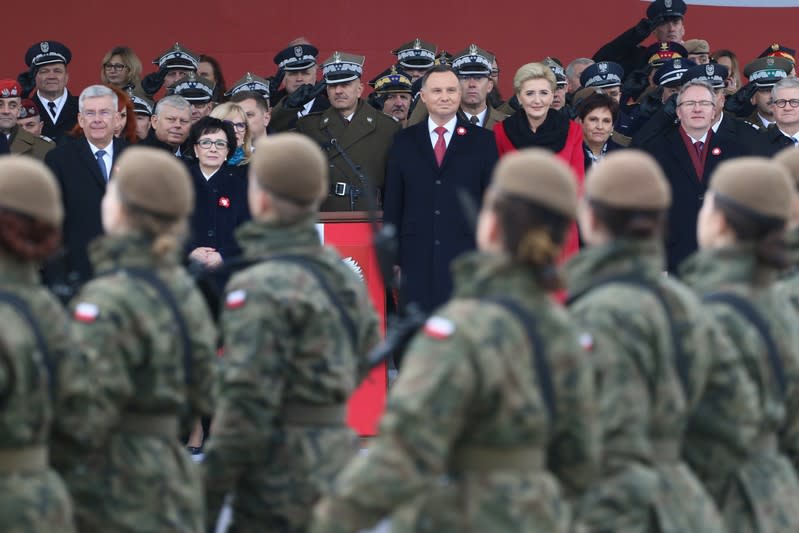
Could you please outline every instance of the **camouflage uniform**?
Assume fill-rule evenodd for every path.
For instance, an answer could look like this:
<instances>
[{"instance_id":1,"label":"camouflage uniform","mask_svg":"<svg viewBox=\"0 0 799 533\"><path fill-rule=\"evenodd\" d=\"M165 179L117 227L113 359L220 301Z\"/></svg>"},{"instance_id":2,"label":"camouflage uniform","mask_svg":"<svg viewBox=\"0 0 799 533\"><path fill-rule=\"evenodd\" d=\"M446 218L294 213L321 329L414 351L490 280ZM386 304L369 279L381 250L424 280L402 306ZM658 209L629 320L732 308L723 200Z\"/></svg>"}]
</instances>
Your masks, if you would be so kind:
<instances>
[{"instance_id":1,"label":"camouflage uniform","mask_svg":"<svg viewBox=\"0 0 799 533\"><path fill-rule=\"evenodd\" d=\"M603 454L601 478L586 494L578 508L578 517L590 531L682 533L702 533L723 531L722 521L714 503L694 474L680 458L680 446L689 411L702 393L713 367L724 366L713 360L728 347L704 317L700 302L687 288L663 275L663 256L660 244L653 241L620 239L582 252L567 265L568 286L572 295L583 295L574 301L570 309L590 334L584 341L592 349L597 373L603 434L602 446ZM658 287L671 309L686 362L681 376L672 331L664 306L655 294L642 287L622 282L606 283L591 289L603 277L630 275ZM743 368L729 369L723 377L736 384L746 380Z\"/></svg>"},{"instance_id":2,"label":"camouflage uniform","mask_svg":"<svg viewBox=\"0 0 799 533\"><path fill-rule=\"evenodd\" d=\"M233 276L226 289L227 295L221 323L225 345L224 369L220 381L219 404L214 417L213 435L206 447L205 465L208 511L213 521L227 492L234 493L233 516L236 532L304 532L318 494L358 450L357 436L345 425L345 403L368 371L364 355L379 341L378 322L363 282L333 249L322 246L311 215L292 224L253 221L237 229L237 236L247 258L255 260L269 256L290 254L306 258L331 288L342 307L338 308L308 267L280 260L262 261ZM349 336L342 311L354 322L355 340Z\"/></svg>"},{"instance_id":3,"label":"camouflage uniform","mask_svg":"<svg viewBox=\"0 0 799 533\"><path fill-rule=\"evenodd\" d=\"M459 258L452 266L456 284L455 297L432 317L410 345L399 377L390 390L387 410L367 454L359 456L340 474L332 491L316 506L311 533L353 532L373 524L397 508L392 520L391 533L412 531L518 533L533 532L560 533L572 530L570 501L594 481L599 459L599 433L593 391L593 370L578 342L579 334L566 315L539 286L527 268L502 256L472 253ZM554 418L550 419L525 326L503 306L485 300L502 297L515 302L536 319L554 389Z\"/></svg>"},{"instance_id":4,"label":"camouflage uniform","mask_svg":"<svg viewBox=\"0 0 799 533\"><path fill-rule=\"evenodd\" d=\"M90 428L90 439L86 446L68 459L64 477L75 499L79 529L89 532L155 531L160 532L200 533L204 531L204 511L200 472L179 441L180 421L185 432L197 418L212 413L215 356L215 329L207 307L194 283L175 258L157 261L150 251L151 241L136 234L102 237L92 243L90 251L95 271L101 273L127 268L140 268L156 274L171 291L187 324L191 345L191 381L187 386L184 365L182 339L172 312L160 294L149 283L120 271L90 281L72 301L73 323L76 341L89 358L94 388L92 410L81 424Z\"/></svg>"},{"instance_id":5,"label":"camouflage uniform","mask_svg":"<svg viewBox=\"0 0 799 533\"><path fill-rule=\"evenodd\" d=\"M799 311L799 227L788 232L787 237L787 242L789 247L790 261L791 265L780 281L778 287L778 292L782 293L787 295L796 310Z\"/></svg>"},{"instance_id":6,"label":"camouflage uniform","mask_svg":"<svg viewBox=\"0 0 799 533\"><path fill-rule=\"evenodd\" d=\"M15 308L3 302L0 306L1 341L0 390L0 523L4 532L35 533L74 532L72 504L61 477L47 466L47 445L54 416L53 399L48 385L51 379L61 381L61 376L48 376L31 326ZM38 283L37 269L35 264L19 262L4 254L0 262L1 290L13 293L25 302L40 326L51 360L55 363L62 361L65 378L76 361L69 352L68 320L61 306L49 292ZM67 399L76 388L87 384L76 375L76 380L53 384L53 392ZM66 411L62 415L67 420L71 415Z\"/></svg>"},{"instance_id":7,"label":"camouflage uniform","mask_svg":"<svg viewBox=\"0 0 799 533\"><path fill-rule=\"evenodd\" d=\"M799 455L799 351L799 320L784 296L775 290L776 270L757 265L753 249L742 244L722 249L699 252L683 266L685 282L705 294L721 291L733 292L744 297L753 304L767 322L777 345L786 376L786 397L781 397L763 340L757 329L738 312L725 304L709 303L707 309L718 321L734 343L736 354L744 364L753 382L757 385L759 414L757 439L747 447L749 461L731 460L724 449L729 447L729 437L719 434L715 446L694 450L689 439L684 453L713 490L730 531L743 532L799 531L799 482L790 461L796 466ZM700 438L706 431L702 424L697 424L696 433Z\"/></svg>"}]
</instances>

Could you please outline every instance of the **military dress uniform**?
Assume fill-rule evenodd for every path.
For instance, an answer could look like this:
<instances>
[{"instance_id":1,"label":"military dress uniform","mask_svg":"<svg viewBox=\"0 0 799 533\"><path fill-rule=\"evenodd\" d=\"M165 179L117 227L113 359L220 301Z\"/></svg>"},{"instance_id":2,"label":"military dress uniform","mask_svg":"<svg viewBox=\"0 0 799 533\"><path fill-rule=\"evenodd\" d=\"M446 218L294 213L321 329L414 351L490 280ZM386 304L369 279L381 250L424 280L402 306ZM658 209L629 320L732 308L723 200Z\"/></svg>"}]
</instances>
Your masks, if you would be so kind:
<instances>
[{"instance_id":1,"label":"military dress uniform","mask_svg":"<svg viewBox=\"0 0 799 533\"><path fill-rule=\"evenodd\" d=\"M397 132L402 129L396 120L375 109L364 101L360 101L348 125L339 111L332 107L320 113L313 113L297 121L297 132L307 135L323 147L327 154L329 165L329 194L319 211L367 211L369 205L367 197L369 188L364 185L344 159L335 145L339 146L360 169L371 183L371 187L379 196L374 199L380 203L380 192L383 188L389 149ZM363 56L341 54L337 52L323 64L323 72L328 86L357 78L362 75Z\"/></svg>"},{"instance_id":2,"label":"military dress uniform","mask_svg":"<svg viewBox=\"0 0 799 533\"><path fill-rule=\"evenodd\" d=\"M46 154L55 147L55 144L39 137L33 135L26 131L18 125L14 125L8 133L8 141L10 153L15 154L28 155L43 161ZM17 81L11 80L0 80L0 99L11 98L19 98L23 92ZM28 110L20 104L20 111L19 118L24 118L28 116ZM31 107L38 113L38 109L34 106Z\"/></svg>"},{"instance_id":3,"label":"military dress uniform","mask_svg":"<svg viewBox=\"0 0 799 533\"><path fill-rule=\"evenodd\" d=\"M65 88L61 96L54 101L49 100L40 95L37 91L31 98L39 109L40 115L44 123L42 134L54 140L58 141L76 125L79 108L78 97L72 94ZM28 74L33 77L41 66L61 63L66 68L71 61L71 52L68 47L56 41L42 41L31 46L26 53L25 61L30 70Z\"/></svg>"},{"instance_id":4,"label":"military dress uniform","mask_svg":"<svg viewBox=\"0 0 799 533\"><path fill-rule=\"evenodd\" d=\"M508 254L473 252L460 257L453 265L456 289L453 298L434 313L408 347L398 379L393 384L377 436L370 444L368 454L358 456L347 466L314 511L314 521L308 533L352 532L368 527L392 513L392 533L418 532L457 533L559 533L573 530L569 502L593 481L598 459L598 420L594 402L592 366L578 342L579 331L534 275L531 266L511 258ZM513 154L499 164L493 183L501 193L505 191L552 210L565 218L575 212L576 194L572 178L548 155ZM506 173L499 169L510 160Z\"/></svg>"},{"instance_id":5,"label":"military dress uniform","mask_svg":"<svg viewBox=\"0 0 799 533\"><path fill-rule=\"evenodd\" d=\"M682 437L690 414L703 391L712 369L723 365L712 360L723 357L728 345L703 313L701 302L686 286L663 276L664 252L656 237L638 239L613 236L609 242L587 248L567 264L570 310L587 333L582 342L590 348L595 366L603 436L601 478L587 491L578 507L578 518L591 532L721 533L725 530L714 502L680 456ZM640 153L620 151L610 154L587 176L586 198L612 209L666 210L670 202L668 183L654 160ZM739 366L723 378L746 384L744 370Z\"/></svg>"},{"instance_id":6,"label":"military dress uniform","mask_svg":"<svg viewBox=\"0 0 799 533\"><path fill-rule=\"evenodd\" d=\"M137 229L98 238L91 244L91 258L98 277L87 283L70 303L75 341L90 360L95 406L85 422L91 429L89 444L73 451L64 475L76 503L76 514L81 532L144 531L202 533L206 530L200 471L179 440L200 417L211 415L213 403L212 385L215 375L216 331L206 303L192 279L179 262L179 250L160 257L153 252L153 238ZM188 215L193 198L190 177L180 161L152 148L136 147L120 158L114 180L120 196L127 203L176 222Z\"/></svg>"},{"instance_id":7,"label":"military dress uniform","mask_svg":"<svg viewBox=\"0 0 799 533\"><path fill-rule=\"evenodd\" d=\"M330 104L326 96L322 93L296 106L289 100L290 95L283 89L270 95L273 106L270 123L270 130L277 132L294 130L298 119L311 113L319 113L329 108ZM317 64L318 49L314 46L306 43L287 47L277 54L273 60L280 71L300 71L309 69Z\"/></svg>"}]
</instances>

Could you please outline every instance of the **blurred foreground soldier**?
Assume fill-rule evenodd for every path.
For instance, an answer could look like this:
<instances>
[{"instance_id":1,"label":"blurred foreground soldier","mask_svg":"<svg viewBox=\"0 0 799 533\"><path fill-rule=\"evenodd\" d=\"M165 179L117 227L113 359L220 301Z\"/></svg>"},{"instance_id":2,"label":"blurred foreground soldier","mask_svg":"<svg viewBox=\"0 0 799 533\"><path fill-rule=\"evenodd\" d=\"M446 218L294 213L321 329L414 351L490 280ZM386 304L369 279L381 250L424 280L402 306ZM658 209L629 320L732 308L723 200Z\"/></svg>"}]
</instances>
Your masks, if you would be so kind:
<instances>
[{"instance_id":1,"label":"blurred foreground soldier","mask_svg":"<svg viewBox=\"0 0 799 533\"><path fill-rule=\"evenodd\" d=\"M708 42L702 39L692 39L685 41L684 45L687 52L687 58L693 61L697 64L706 64L710 63L710 48Z\"/></svg>"},{"instance_id":2,"label":"blurred foreground soldier","mask_svg":"<svg viewBox=\"0 0 799 533\"><path fill-rule=\"evenodd\" d=\"M411 79L406 73L392 66L370 81L369 85L374 89L374 93L369 97L373 106L384 113L393 117L405 128L408 122L408 114L411 101Z\"/></svg>"},{"instance_id":3,"label":"blurred foreground soldier","mask_svg":"<svg viewBox=\"0 0 799 533\"><path fill-rule=\"evenodd\" d=\"M272 129L277 132L286 131L295 128L298 119L312 113L321 112L329 108L330 104L325 94L325 84L317 81L317 63L318 49L309 43L305 42L297 42L278 53L274 58L274 62L284 77L284 88L270 95L274 106L272 116Z\"/></svg>"},{"instance_id":4,"label":"blurred foreground soldier","mask_svg":"<svg viewBox=\"0 0 799 533\"><path fill-rule=\"evenodd\" d=\"M727 357L716 365L727 373L718 379L732 379L732 386L743 383L749 404L735 404L735 408L748 407L750 418L754 410L755 391L747 381L743 366L728 353L731 347L707 318L700 301L687 287L663 275L664 259L662 240L671 199L668 181L654 159L641 151L620 151L609 155L587 175L585 201L580 210L581 234L588 247L566 266L571 309L588 334L582 339L595 364L603 434L601 478L585 495L577 517L594 532L616 531L720 533L725 531L714 502L679 456L686 422L702 392L716 358Z\"/></svg>"},{"instance_id":5,"label":"blurred foreground soldier","mask_svg":"<svg viewBox=\"0 0 799 533\"><path fill-rule=\"evenodd\" d=\"M187 140L191 125L191 105L182 96L172 95L162 98L156 105L151 120L151 128L146 138L139 145L144 146L149 146L165 150L178 157L182 157L182 146Z\"/></svg>"},{"instance_id":6,"label":"blurred foreground soldier","mask_svg":"<svg viewBox=\"0 0 799 533\"><path fill-rule=\"evenodd\" d=\"M775 119L775 123L766 130L767 155L772 155L787 147L799 147L799 79L795 77L790 77L781 80L774 85L771 94L771 98Z\"/></svg>"},{"instance_id":7,"label":"blurred foreground soldier","mask_svg":"<svg viewBox=\"0 0 799 533\"><path fill-rule=\"evenodd\" d=\"M326 150L329 169L329 194L320 207L320 211L366 211L369 207L368 193L370 189L376 193L375 202L380 205L389 149L392 144L395 133L401 129L396 120L375 109L360 98L363 88L361 79L365 57L336 51L322 66L330 108L323 112L310 114L297 122L297 131L310 137ZM367 187L338 150L344 151L371 183L371 188Z\"/></svg>"},{"instance_id":8,"label":"blurred foreground soldier","mask_svg":"<svg viewBox=\"0 0 799 533\"><path fill-rule=\"evenodd\" d=\"M795 309L799 312L799 194L794 195L789 230L786 237L789 248L790 265L787 270L780 285L780 291L788 294ZM795 190L799 193L799 151L789 147L780 152L773 158L787 168L794 182Z\"/></svg>"},{"instance_id":9,"label":"blurred foreground soldier","mask_svg":"<svg viewBox=\"0 0 799 533\"><path fill-rule=\"evenodd\" d=\"M20 126L19 118L23 111L21 95L21 88L15 80L0 80L0 134L6 137L11 153L31 156L42 161L47 153L55 147L54 143L47 141L36 135L30 133ZM32 106L37 113L36 119L38 120L38 109ZM29 111L25 108L26 117Z\"/></svg>"},{"instance_id":10,"label":"blurred foreground soldier","mask_svg":"<svg viewBox=\"0 0 799 533\"><path fill-rule=\"evenodd\" d=\"M191 124L193 125L202 118L209 115L213 109L214 103L212 99L214 95L214 84L207 79L190 72L176 83L168 88L168 93L181 97L188 101L191 107Z\"/></svg>"},{"instance_id":11,"label":"blurred foreground soldier","mask_svg":"<svg viewBox=\"0 0 799 533\"><path fill-rule=\"evenodd\" d=\"M723 421L717 417L701 420L695 429L696 447L688 440L683 452L716 498L730 531L799 531L799 481L795 470L799 462L799 356L795 347L799 345L799 318L785 294L777 291L776 280L788 265L784 235L794 202L795 186L786 169L775 161L751 157L723 163L714 174L699 216L698 237L701 251L686 262L682 269L682 278L704 296L707 310L733 341L734 354L745 367L758 392L758 416L747 440L743 425L731 424L731 432L716 436L711 443L707 430ZM728 398L716 398L716 404L727 403L731 408L737 403Z\"/></svg>"},{"instance_id":12,"label":"blurred foreground soldier","mask_svg":"<svg viewBox=\"0 0 799 533\"><path fill-rule=\"evenodd\" d=\"M153 60L153 64L158 65L158 70L142 79L141 86L144 92L151 97L157 93L163 87L171 87L180 80L192 73L196 74L199 67L199 56L189 50L176 42L175 45L161 53L157 58Z\"/></svg>"},{"instance_id":13,"label":"blurred foreground soldier","mask_svg":"<svg viewBox=\"0 0 799 533\"><path fill-rule=\"evenodd\" d=\"M43 134L52 139L58 140L76 125L78 110L78 98L70 94L66 88L69 78L67 67L71 61L71 51L64 44L54 41L43 41L33 45L27 52L25 58L29 71L18 78L26 81L35 80L36 95L31 97L39 108L44 121ZM24 96L28 96L30 91L26 83L22 83Z\"/></svg>"},{"instance_id":14,"label":"blurred foreground soldier","mask_svg":"<svg viewBox=\"0 0 799 533\"><path fill-rule=\"evenodd\" d=\"M153 148L135 147L121 157L103 200L103 225L106 235L92 242L91 254L97 277L82 288L70 305L76 343L94 365L91 370L96 406L87 422L92 430L89 445L74 452L70 459L73 467L63 472L74 501L80 531L152 531L204 533L204 510L200 473L179 440L180 432L187 432L198 417L212 414L216 332L208 309L194 282L179 263L187 217L191 213L194 197L188 172L179 160Z\"/></svg>"},{"instance_id":15,"label":"blurred foreground soldier","mask_svg":"<svg viewBox=\"0 0 799 533\"><path fill-rule=\"evenodd\" d=\"M347 461L357 452L357 438L345 424L346 401L368 371L363 356L378 342L378 323L363 282L332 248L321 245L315 226L319 204L328 192L325 157L311 140L295 134L281 134L260 139L250 163L249 200L253 220L239 228L237 236L252 266L234 275L228 285L221 322L226 347L213 433L206 446L205 479L209 518L214 524L226 494L233 492L233 520L236 533L265 532L296 533L305 532L311 508Z\"/></svg>"},{"instance_id":16,"label":"blurred foreground soldier","mask_svg":"<svg viewBox=\"0 0 799 533\"><path fill-rule=\"evenodd\" d=\"M151 118L154 110L154 105L152 101L142 94L137 94L135 91L129 92L131 101L133 105L136 123L136 131L137 137L141 140L145 139L148 135L151 127L152 122Z\"/></svg>"},{"instance_id":17,"label":"blurred foreground soldier","mask_svg":"<svg viewBox=\"0 0 799 533\"><path fill-rule=\"evenodd\" d=\"M397 57L397 65L405 72L409 75L412 83L420 79L428 70L434 66L436 57L437 46L417 38L400 46L391 52Z\"/></svg>"},{"instance_id":18,"label":"blurred foreground soldier","mask_svg":"<svg viewBox=\"0 0 799 533\"><path fill-rule=\"evenodd\" d=\"M566 165L541 149L528 149L507 156L498 163L478 221L478 251L461 256L452 266L457 285L452 299L436 311L409 345L401 373L393 386L377 437L370 443L369 452L352 460L314 510L310 533L352 532L371 526L391 514L393 531L478 532L506 533L567 532L573 527L569 503L593 482L597 470L599 430L591 362L578 342L580 334L563 310L553 302L550 292L560 287L555 265L577 205L575 179Z\"/></svg>"},{"instance_id":19,"label":"blurred foreground soldier","mask_svg":"<svg viewBox=\"0 0 799 533\"><path fill-rule=\"evenodd\" d=\"M51 172L41 163L29 158L8 155L0 160L0 270L2 277L0 284L0 358L4 362L0 382L0 429L0 522L4 531L37 532L74 532L72 502L62 479L48 465L48 441L52 436L54 422L68 423L74 420L68 412L59 412L59 398L78 399L70 395L81 387L85 393L90 386L80 373L74 374L67 369L82 359L70 351L67 316L58 301L38 282L38 267L58 247L63 213L58 186Z\"/></svg>"},{"instance_id":20,"label":"blurred foreground soldier","mask_svg":"<svg viewBox=\"0 0 799 533\"><path fill-rule=\"evenodd\" d=\"M772 100L772 89L776 83L787 77L793 66L788 59L776 57L757 58L745 66L744 74L749 80L750 103L757 107L747 119L752 123L765 129L772 125L775 121Z\"/></svg>"},{"instance_id":21,"label":"blurred foreground soldier","mask_svg":"<svg viewBox=\"0 0 799 533\"><path fill-rule=\"evenodd\" d=\"M634 27L626 31L610 42L602 46L593 56L594 61L611 61L619 63L627 74L646 65L648 57L647 48L639 45L652 34L657 41L664 41L681 43L685 32L684 17L688 7L683 0L656 0L647 7L646 18L641 19Z\"/></svg>"}]
</instances>

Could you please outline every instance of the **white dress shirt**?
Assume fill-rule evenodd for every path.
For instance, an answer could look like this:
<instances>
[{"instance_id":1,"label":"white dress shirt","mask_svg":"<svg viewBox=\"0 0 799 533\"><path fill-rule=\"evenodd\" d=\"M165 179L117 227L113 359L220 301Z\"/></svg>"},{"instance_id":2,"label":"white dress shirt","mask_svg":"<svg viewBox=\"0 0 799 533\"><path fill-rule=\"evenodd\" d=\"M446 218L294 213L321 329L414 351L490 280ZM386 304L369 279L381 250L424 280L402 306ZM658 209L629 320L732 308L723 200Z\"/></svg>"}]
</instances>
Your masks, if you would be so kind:
<instances>
[{"instance_id":1,"label":"white dress shirt","mask_svg":"<svg viewBox=\"0 0 799 533\"><path fill-rule=\"evenodd\" d=\"M303 106L300 110L297 111L297 117L300 118L306 116L310 111L315 102L315 98L314 98Z\"/></svg>"},{"instance_id":2,"label":"white dress shirt","mask_svg":"<svg viewBox=\"0 0 799 533\"><path fill-rule=\"evenodd\" d=\"M89 145L92 152L93 156L97 159L96 153L100 150L105 150L106 154L102 156L108 172L109 180L111 175L113 160L113 140L105 147L98 147L89 141ZM99 169L99 163L98 166Z\"/></svg>"},{"instance_id":3,"label":"white dress shirt","mask_svg":"<svg viewBox=\"0 0 799 533\"><path fill-rule=\"evenodd\" d=\"M67 91L65 88L62 95L54 100L51 101L55 103L55 110L56 114L54 118L51 113L48 104L49 100L41 96L41 94L37 91L37 96L43 106L43 108L48 116L50 117L54 124L56 123L60 114L63 109L67 99Z\"/></svg>"},{"instance_id":4,"label":"white dress shirt","mask_svg":"<svg viewBox=\"0 0 799 533\"><path fill-rule=\"evenodd\" d=\"M443 135L447 147L448 147L457 123L457 116L454 116L450 121L442 126L447 130ZM439 137L438 133L434 131L438 126L432 119L428 117L428 126L431 142L434 149Z\"/></svg>"},{"instance_id":5,"label":"white dress shirt","mask_svg":"<svg viewBox=\"0 0 799 533\"><path fill-rule=\"evenodd\" d=\"M475 125L485 127L487 119L488 111L488 106L482 112L476 115L468 114L470 113L465 113L468 121L471 122L471 117L476 116L478 120Z\"/></svg>"}]
</instances>

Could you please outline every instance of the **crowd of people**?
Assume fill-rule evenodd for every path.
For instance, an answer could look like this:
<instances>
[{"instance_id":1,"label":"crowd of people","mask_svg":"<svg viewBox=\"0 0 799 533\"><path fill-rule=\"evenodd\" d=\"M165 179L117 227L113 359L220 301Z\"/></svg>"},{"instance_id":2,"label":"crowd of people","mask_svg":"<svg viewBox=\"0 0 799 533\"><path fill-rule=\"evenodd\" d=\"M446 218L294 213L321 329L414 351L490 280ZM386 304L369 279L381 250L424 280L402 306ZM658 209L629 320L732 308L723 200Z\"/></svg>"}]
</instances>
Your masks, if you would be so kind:
<instances>
[{"instance_id":1,"label":"crowd of people","mask_svg":"<svg viewBox=\"0 0 799 533\"><path fill-rule=\"evenodd\" d=\"M473 43L453 55L418 37L396 48L396 62L367 83L373 90L364 98L363 56L339 50L320 63L316 46L299 38L274 56L275 76L248 73L229 86L217 61L177 43L155 58L156 71L147 74L133 49L115 46L101 58L99 81L74 95L67 90L71 52L65 44L44 40L29 47L22 75L0 80L0 155L0 206L0 487L0 525L25 531L203 532L213 530L224 505L232 508L232 532L355 533L390 518L392 532L799 532L799 289L799 89L793 49L775 43L742 67L731 50L715 50L703 39L684 40L687 7L682 0L655 0L638 23L588 56L564 64L552 55L516 68L510 99L499 94L497 57ZM363 282L333 249L321 243L315 225L323 211L379 211L396 236L391 303L400 314L412 305L430 316L395 358L402 361L376 435L361 454L358 440L345 424L347 400L370 369L368 355L380 342L380 325Z\"/></svg>"}]
</instances>

